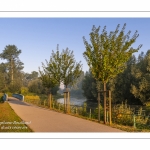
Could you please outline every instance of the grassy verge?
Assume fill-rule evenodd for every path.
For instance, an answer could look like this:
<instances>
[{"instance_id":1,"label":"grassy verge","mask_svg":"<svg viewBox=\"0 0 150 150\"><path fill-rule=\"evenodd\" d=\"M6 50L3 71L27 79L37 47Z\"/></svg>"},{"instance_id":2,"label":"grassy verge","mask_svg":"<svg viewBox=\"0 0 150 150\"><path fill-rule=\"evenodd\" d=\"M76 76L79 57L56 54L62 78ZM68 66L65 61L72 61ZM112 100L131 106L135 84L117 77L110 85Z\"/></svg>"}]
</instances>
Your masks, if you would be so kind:
<instances>
[{"instance_id":1,"label":"grassy verge","mask_svg":"<svg viewBox=\"0 0 150 150\"><path fill-rule=\"evenodd\" d=\"M32 130L27 126L28 122L23 122L17 115L10 106L7 102L3 102L5 103L0 103L0 132L32 132Z\"/></svg>"}]
</instances>

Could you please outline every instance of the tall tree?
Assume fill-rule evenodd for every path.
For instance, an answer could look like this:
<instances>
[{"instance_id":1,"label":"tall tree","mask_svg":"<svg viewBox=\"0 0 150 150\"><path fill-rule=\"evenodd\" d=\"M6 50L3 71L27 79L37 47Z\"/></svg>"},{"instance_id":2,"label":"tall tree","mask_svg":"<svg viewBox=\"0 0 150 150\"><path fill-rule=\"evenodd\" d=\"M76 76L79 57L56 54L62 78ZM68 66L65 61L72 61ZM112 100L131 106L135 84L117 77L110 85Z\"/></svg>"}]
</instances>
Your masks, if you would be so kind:
<instances>
[{"instance_id":1,"label":"tall tree","mask_svg":"<svg viewBox=\"0 0 150 150\"><path fill-rule=\"evenodd\" d=\"M118 24L115 31L112 31L108 34L106 30L106 26L104 26L104 27L101 34L99 33L100 29L100 25L97 29L94 25L90 34L90 44L83 36L83 40L85 45L86 50L83 54L83 55L87 62L92 73L98 84L100 84L100 82L103 82L104 86L104 91L106 91L106 84L109 80L109 79L113 78L118 74L124 71L125 67L126 67L126 63L133 53L138 51L141 47L143 45L139 45L139 47L135 49L131 46L136 40L139 35L137 31L133 34L132 38L130 38L130 35L131 31L130 31L126 34L124 33L125 31L126 24L124 24L120 32L119 29L120 25ZM104 123L106 123L106 92L104 92ZM98 85L96 86L99 87Z\"/></svg>"},{"instance_id":2,"label":"tall tree","mask_svg":"<svg viewBox=\"0 0 150 150\"><path fill-rule=\"evenodd\" d=\"M24 64L19 60L19 57L18 57L21 52L21 50L20 50L14 45L7 45L4 49L2 53L0 54L0 58L2 59L6 59L8 62L8 69L11 77L10 78L12 86L14 82L14 73L15 67L21 69L23 69L22 65Z\"/></svg>"},{"instance_id":3,"label":"tall tree","mask_svg":"<svg viewBox=\"0 0 150 150\"><path fill-rule=\"evenodd\" d=\"M49 63L47 60L48 67L49 65L48 70L54 77L59 83L63 83L67 89L68 85L74 85L76 81L80 76L82 72L82 67L81 60L79 63L75 61L74 55L72 51L67 48L64 51L64 48L60 54L59 49L58 44L57 47L56 54L53 50L51 55Z\"/></svg>"},{"instance_id":4,"label":"tall tree","mask_svg":"<svg viewBox=\"0 0 150 150\"><path fill-rule=\"evenodd\" d=\"M60 84L64 84L67 90L68 90L68 85L74 85L76 81L80 76L82 72L82 67L81 62L76 62L74 56L73 51L72 51L67 48L61 52L59 52L59 47L57 44L57 49L55 53L53 50L49 61L46 60L47 67L43 65L44 71L45 73L40 72L40 73L42 76L44 82L43 82L45 85L45 81L49 83L49 85L53 85L55 82L60 85ZM66 92L64 96L64 103L65 105L67 101L67 105L65 107L66 110L66 107L68 112L69 104L68 106L70 99L69 92L67 91Z\"/></svg>"},{"instance_id":5,"label":"tall tree","mask_svg":"<svg viewBox=\"0 0 150 150\"><path fill-rule=\"evenodd\" d=\"M0 66L0 90L3 90L1 91L6 92L8 83L8 78L7 69L7 65L5 63L1 63Z\"/></svg>"}]
</instances>

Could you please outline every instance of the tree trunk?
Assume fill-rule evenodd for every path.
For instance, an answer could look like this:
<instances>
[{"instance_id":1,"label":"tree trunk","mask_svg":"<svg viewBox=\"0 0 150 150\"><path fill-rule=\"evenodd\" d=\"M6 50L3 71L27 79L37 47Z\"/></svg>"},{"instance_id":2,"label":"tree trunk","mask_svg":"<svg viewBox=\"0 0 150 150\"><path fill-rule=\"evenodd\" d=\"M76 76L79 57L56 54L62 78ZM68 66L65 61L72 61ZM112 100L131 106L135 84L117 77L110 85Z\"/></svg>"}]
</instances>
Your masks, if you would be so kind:
<instances>
[{"instance_id":1,"label":"tree trunk","mask_svg":"<svg viewBox=\"0 0 150 150\"><path fill-rule=\"evenodd\" d=\"M10 61L11 65L11 83L13 86L13 59L11 57L11 63Z\"/></svg>"},{"instance_id":2,"label":"tree trunk","mask_svg":"<svg viewBox=\"0 0 150 150\"><path fill-rule=\"evenodd\" d=\"M98 120L100 123L100 90L98 93Z\"/></svg>"},{"instance_id":3,"label":"tree trunk","mask_svg":"<svg viewBox=\"0 0 150 150\"><path fill-rule=\"evenodd\" d=\"M106 82L104 82L104 124L106 124Z\"/></svg>"},{"instance_id":4,"label":"tree trunk","mask_svg":"<svg viewBox=\"0 0 150 150\"><path fill-rule=\"evenodd\" d=\"M98 99L98 120L100 123L100 81L96 81L97 87L98 96L97 101Z\"/></svg>"}]
</instances>

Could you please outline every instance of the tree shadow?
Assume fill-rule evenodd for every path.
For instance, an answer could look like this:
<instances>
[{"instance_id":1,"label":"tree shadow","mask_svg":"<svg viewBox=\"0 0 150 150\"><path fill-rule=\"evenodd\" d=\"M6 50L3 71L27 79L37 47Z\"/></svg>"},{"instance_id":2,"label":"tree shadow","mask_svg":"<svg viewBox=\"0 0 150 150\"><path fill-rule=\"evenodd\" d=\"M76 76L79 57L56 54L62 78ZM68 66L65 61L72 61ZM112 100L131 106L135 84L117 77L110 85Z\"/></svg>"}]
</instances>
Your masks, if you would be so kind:
<instances>
[{"instance_id":1,"label":"tree shadow","mask_svg":"<svg viewBox=\"0 0 150 150\"><path fill-rule=\"evenodd\" d=\"M26 103L19 100L15 98L8 98L8 102L14 104L28 106L32 106L28 104L26 104Z\"/></svg>"}]
</instances>

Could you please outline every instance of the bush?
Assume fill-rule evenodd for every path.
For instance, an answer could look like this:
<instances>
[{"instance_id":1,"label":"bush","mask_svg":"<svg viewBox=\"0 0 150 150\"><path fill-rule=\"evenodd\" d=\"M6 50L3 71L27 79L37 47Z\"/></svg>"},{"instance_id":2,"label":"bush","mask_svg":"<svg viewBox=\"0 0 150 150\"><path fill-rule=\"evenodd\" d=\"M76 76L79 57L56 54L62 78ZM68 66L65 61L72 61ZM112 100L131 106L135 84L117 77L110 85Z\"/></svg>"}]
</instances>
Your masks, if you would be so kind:
<instances>
[{"instance_id":1,"label":"bush","mask_svg":"<svg viewBox=\"0 0 150 150\"><path fill-rule=\"evenodd\" d=\"M0 99L0 103L4 103L3 96L1 96Z\"/></svg>"},{"instance_id":2,"label":"bush","mask_svg":"<svg viewBox=\"0 0 150 150\"><path fill-rule=\"evenodd\" d=\"M121 103L123 104L119 104L115 106L114 107L112 110L112 121L118 124L126 125L131 126L133 126L133 114L134 114L132 109L129 109L131 108L127 106L127 101L125 104Z\"/></svg>"},{"instance_id":3,"label":"bush","mask_svg":"<svg viewBox=\"0 0 150 150\"><path fill-rule=\"evenodd\" d=\"M35 95L37 96L25 96L25 99L32 100L40 100L39 96Z\"/></svg>"},{"instance_id":4,"label":"bush","mask_svg":"<svg viewBox=\"0 0 150 150\"><path fill-rule=\"evenodd\" d=\"M28 94L28 88L26 87L21 87L21 89L20 93L25 96L26 95Z\"/></svg>"},{"instance_id":5,"label":"bush","mask_svg":"<svg viewBox=\"0 0 150 150\"><path fill-rule=\"evenodd\" d=\"M12 94L14 93L8 92L7 93L8 97L12 97Z\"/></svg>"},{"instance_id":6,"label":"bush","mask_svg":"<svg viewBox=\"0 0 150 150\"><path fill-rule=\"evenodd\" d=\"M97 119L98 119L98 106L94 111L93 115L92 113L92 118ZM101 121L104 116L104 110L102 106L100 104L100 119Z\"/></svg>"}]
</instances>

